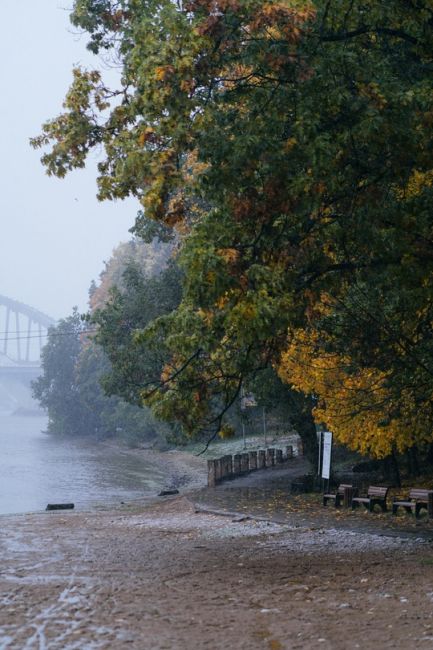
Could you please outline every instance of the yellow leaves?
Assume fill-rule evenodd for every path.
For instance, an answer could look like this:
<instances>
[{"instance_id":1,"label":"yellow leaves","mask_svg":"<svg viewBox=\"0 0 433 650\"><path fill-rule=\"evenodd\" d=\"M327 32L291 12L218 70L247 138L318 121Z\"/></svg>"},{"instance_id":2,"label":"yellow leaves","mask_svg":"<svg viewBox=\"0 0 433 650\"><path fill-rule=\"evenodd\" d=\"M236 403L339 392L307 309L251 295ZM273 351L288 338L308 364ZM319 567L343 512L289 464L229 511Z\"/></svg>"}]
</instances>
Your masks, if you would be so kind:
<instances>
[{"instance_id":1,"label":"yellow leaves","mask_svg":"<svg viewBox=\"0 0 433 650\"><path fill-rule=\"evenodd\" d=\"M186 158L185 163L182 168L182 179L185 183L189 185L193 185L197 180L201 174L202 174L209 168L208 164L198 160L197 150L193 150L187 154Z\"/></svg>"},{"instance_id":2,"label":"yellow leaves","mask_svg":"<svg viewBox=\"0 0 433 650\"><path fill-rule=\"evenodd\" d=\"M250 22L249 29L253 31L264 29L266 34L267 38L280 38L283 36L290 43L298 41L302 32L301 30L303 25L314 17L316 13L314 6L310 3L306 2L301 3L291 0L282 0L278 2L264 2L260 7ZM269 33L269 29L274 30Z\"/></svg>"},{"instance_id":3,"label":"yellow leaves","mask_svg":"<svg viewBox=\"0 0 433 650\"><path fill-rule=\"evenodd\" d=\"M432 187L433 183L433 170L421 171L415 169L411 175L405 187L397 190L397 196L401 199L415 197L421 194L424 189Z\"/></svg>"},{"instance_id":4,"label":"yellow leaves","mask_svg":"<svg viewBox=\"0 0 433 650\"><path fill-rule=\"evenodd\" d=\"M140 134L138 137L138 142L142 147L146 142L151 141L154 139L154 128L149 126L147 126Z\"/></svg>"},{"instance_id":5,"label":"yellow leaves","mask_svg":"<svg viewBox=\"0 0 433 650\"><path fill-rule=\"evenodd\" d=\"M166 364L163 368L161 372L161 381L163 382L167 382L170 378L172 374L173 370L173 369L170 365Z\"/></svg>"},{"instance_id":6,"label":"yellow leaves","mask_svg":"<svg viewBox=\"0 0 433 650\"><path fill-rule=\"evenodd\" d=\"M293 137L289 138L288 138L284 144L284 151L287 153L291 151L296 145L297 143L297 139Z\"/></svg>"},{"instance_id":7,"label":"yellow leaves","mask_svg":"<svg viewBox=\"0 0 433 650\"><path fill-rule=\"evenodd\" d=\"M383 110L387 106L388 102L381 90L379 84L374 82L366 84L358 84L358 90L360 95L365 98L369 100L374 107L379 110Z\"/></svg>"},{"instance_id":8,"label":"yellow leaves","mask_svg":"<svg viewBox=\"0 0 433 650\"><path fill-rule=\"evenodd\" d=\"M165 223L170 226L173 227L184 219L185 215L185 202L182 193L178 193L169 200L164 220Z\"/></svg>"},{"instance_id":9,"label":"yellow leaves","mask_svg":"<svg viewBox=\"0 0 433 650\"><path fill-rule=\"evenodd\" d=\"M256 317L257 313L257 309L254 305L250 304L249 304L245 306L245 307L242 314L244 319L247 320L251 320Z\"/></svg>"},{"instance_id":10,"label":"yellow leaves","mask_svg":"<svg viewBox=\"0 0 433 650\"><path fill-rule=\"evenodd\" d=\"M182 79L180 83L180 89L184 92L189 93L194 90L195 84L194 80L192 79Z\"/></svg>"},{"instance_id":11,"label":"yellow leaves","mask_svg":"<svg viewBox=\"0 0 433 650\"><path fill-rule=\"evenodd\" d=\"M218 433L218 436L222 439L229 439L235 436L235 431L234 427L226 423L221 428Z\"/></svg>"},{"instance_id":12,"label":"yellow leaves","mask_svg":"<svg viewBox=\"0 0 433 650\"><path fill-rule=\"evenodd\" d=\"M162 206L163 202L159 189L159 188L154 186L154 187L150 189L142 200L143 206L149 210L152 213L158 212Z\"/></svg>"},{"instance_id":13,"label":"yellow leaves","mask_svg":"<svg viewBox=\"0 0 433 650\"><path fill-rule=\"evenodd\" d=\"M254 67L236 63L235 65L226 66L226 67L222 69L221 74L224 79L224 87L228 89L233 89L237 87L237 85L241 79L248 79L249 84L256 85L260 85L263 80L256 76Z\"/></svg>"},{"instance_id":14,"label":"yellow leaves","mask_svg":"<svg viewBox=\"0 0 433 650\"><path fill-rule=\"evenodd\" d=\"M174 66L170 65L164 65L162 66L158 66L156 67L154 72L154 76L157 81L164 81L169 77L170 77L175 73L175 69Z\"/></svg>"},{"instance_id":15,"label":"yellow leaves","mask_svg":"<svg viewBox=\"0 0 433 650\"><path fill-rule=\"evenodd\" d=\"M148 169L149 176L143 179L148 188L141 202L150 218L163 219L165 215L164 207L176 212L176 219L179 220L180 203L176 203L177 199L172 204L167 206L167 199L174 183L173 179L178 178L178 172L176 166L176 153L173 149L169 148L164 150L152 153L152 159ZM173 222L175 214L171 215ZM170 221L170 214L166 217Z\"/></svg>"},{"instance_id":16,"label":"yellow leaves","mask_svg":"<svg viewBox=\"0 0 433 650\"><path fill-rule=\"evenodd\" d=\"M212 311L199 308L196 313L207 326L211 326L214 316L213 312Z\"/></svg>"},{"instance_id":17,"label":"yellow leaves","mask_svg":"<svg viewBox=\"0 0 433 650\"><path fill-rule=\"evenodd\" d=\"M215 304L216 307L221 310L229 303L230 297L229 292L225 292L222 296L219 297Z\"/></svg>"},{"instance_id":18,"label":"yellow leaves","mask_svg":"<svg viewBox=\"0 0 433 650\"><path fill-rule=\"evenodd\" d=\"M288 347L281 357L278 373L282 380L299 390L318 396L319 400L314 412L315 421L320 423L324 422L329 429L333 431L337 440L353 449L379 457L388 456L395 446L402 451L412 443L407 434L407 422L414 410L410 394L402 396L400 406L401 419L390 417L393 405L386 383L387 377L386 373L370 367L353 369L350 357L326 352L326 337L320 339L316 331L295 330L291 335ZM403 404L406 399L406 413Z\"/></svg>"},{"instance_id":19,"label":"yellow leaves","mask_svg":"<svg viewBox=\"0 0 433 650\"><path fill-rule=\"evenodd\" d=\"M226 263L230 264L234 264L239 258L239 251L233 248L221 248L216 251L219 256L223 258Z\"/></svg>"},{"instance_id":20,"label":"yellow leaves","mask_svg":"<svg viewBox=\"0 0 433 650\"><path fill-rule=\"evenodd\" d=\"M324 347L326 341L319 341L316 333L300 330L293 333L289 346L281 358L278 374L283 380L298 389L317 396L319 400L314 412L316 422L323 423L335 433L336 440L355 450L381 458L389 455L395 447L401 453L421 438L416 402L410 390L402 390L397 402L387 388L387 374L375 368L353 368L349 358L340 355L327 353Z\"/></svg>"},{"instance_id":21,"label":"yellow leaves","mask_svg":"<svg viewBox=\"0 0 433 650\"><path fill-rule=\"evenodd\" d=\"M334 263L336 263L338 258L337 258L335 250L335 246L330 242L329 241L325 241L323 245L323 250L325 254L330 261Z\"/></svg>"}]
</instances>

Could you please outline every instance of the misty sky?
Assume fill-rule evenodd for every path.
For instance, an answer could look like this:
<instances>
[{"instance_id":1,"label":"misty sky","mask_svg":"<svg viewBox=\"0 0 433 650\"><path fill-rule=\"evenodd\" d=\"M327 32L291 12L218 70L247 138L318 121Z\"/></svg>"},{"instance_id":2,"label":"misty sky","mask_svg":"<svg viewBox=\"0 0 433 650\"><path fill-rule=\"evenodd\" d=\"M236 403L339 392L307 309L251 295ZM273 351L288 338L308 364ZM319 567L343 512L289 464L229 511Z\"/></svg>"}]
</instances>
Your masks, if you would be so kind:
<instances>
[{"instance_id":1,"label":"misty sky","mask_svg":"<svg viewBox=\"0 0 433 650\"><path fill-rule=\"evenodd\" d=\"M71 68L75 64L91 67L100 67L98 60L85 50L85 36L77 36L69 22L69 9L73 0L1 0L3 29L0 41L0 67L2 98L0 109L1 136L0 159L1 182L0 201L1 234L0 239L0 293L33 306L56 318L69 315L74 304L85 312L87 305L87 292L91 279L97 279L114 246L130 237L128 230L133 224L138 205L135 201L99 203L96 199L96 182L95 159L94 155L87 169L76 171L63 180L48 177L39 161L42 152L30 148L29 138L39 134L42 122L57 115L61 110L62 100L71 82Z\"/></svg>"}]
</instances>

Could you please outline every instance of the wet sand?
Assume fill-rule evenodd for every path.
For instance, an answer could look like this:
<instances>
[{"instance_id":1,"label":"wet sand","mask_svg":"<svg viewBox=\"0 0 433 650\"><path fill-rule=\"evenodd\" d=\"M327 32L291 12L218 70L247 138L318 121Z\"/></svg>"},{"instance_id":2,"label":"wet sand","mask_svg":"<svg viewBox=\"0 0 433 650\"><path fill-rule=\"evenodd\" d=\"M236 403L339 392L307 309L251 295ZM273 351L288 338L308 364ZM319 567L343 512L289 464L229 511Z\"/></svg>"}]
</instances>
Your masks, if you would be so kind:
<instances>
[{"instance_id":1,"label":"wet sand","mask_svg":"<svg viewBox=\"0 0 433 650\"><path fill-rule=\"evenodd\" d=\"M433 648L433 549L430 541L414 536L392 536L303 524L288 517L284 524L197 512L193 492L186 496L170 497L148 506L135 504L111 511L36 514L0 517L0 647L5 650L91 650L95 649L177 650L229 648L270 650L312 648L340 649Z\"/></svg>"}]
</instances>

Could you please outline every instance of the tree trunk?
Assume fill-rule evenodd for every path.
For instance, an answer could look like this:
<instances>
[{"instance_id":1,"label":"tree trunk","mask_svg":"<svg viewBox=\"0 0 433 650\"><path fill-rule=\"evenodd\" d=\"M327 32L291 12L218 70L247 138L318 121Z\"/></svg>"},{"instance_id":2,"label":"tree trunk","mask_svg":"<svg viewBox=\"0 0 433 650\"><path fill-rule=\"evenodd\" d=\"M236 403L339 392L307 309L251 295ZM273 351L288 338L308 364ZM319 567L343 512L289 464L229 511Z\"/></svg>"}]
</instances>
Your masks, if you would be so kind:
<instances>
[{"instance_id":1,"label":"tree trunk","mask_svg":"<svg viewBox=\"0 0 433 650\"><path fill-rule=\"evenodd\" d=\"M397 487L401 487L401 479L399 467L397 457L395 452L393 451L390 458L391 460L391 465L393 470L395 482Z\"/></svg>"},{"instance_id":2,"label":"tree trunk","mask_svg":"<svg viewBox=\"0 0 433 650\"><path fill-rule=\"evenodd\" d=\"M295 430L297 431L302 440L304 449L304 453L307 459L311 464L313 472L317 472L318 450L316 428L312 413L314 402L312 396L306 396L299 392L291 390L289 392L290 414L291 421Z\"/></svg>"},{"instance_id":3,"label":"tree trunk","mask_svg":"<svg viewBox=\"0 0 433 650\"><path fill-rule=\"evenodd\" d=\"M409 451L411 460L411 472L413 476L418 477L420 474L420 468L418 458L418 451L416 446L412 446Z\"/></svg>"}]
</instances>

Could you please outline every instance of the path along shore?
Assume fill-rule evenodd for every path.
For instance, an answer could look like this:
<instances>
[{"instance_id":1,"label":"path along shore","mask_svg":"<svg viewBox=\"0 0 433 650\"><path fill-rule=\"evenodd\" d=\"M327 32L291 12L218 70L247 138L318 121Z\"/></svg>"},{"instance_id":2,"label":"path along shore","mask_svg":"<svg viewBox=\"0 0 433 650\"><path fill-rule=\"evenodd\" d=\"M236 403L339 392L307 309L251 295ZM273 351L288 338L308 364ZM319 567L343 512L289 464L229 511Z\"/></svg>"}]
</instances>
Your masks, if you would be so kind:
<instances>
[{"instance_id":1,"label":"path along shore","mask_svg":"<svg viewBox=\"0 0 433 650\"><path fill-rule=\"evenodd\" d=\"M259 484L239 479L226 488L198 489L202 476L195 486L179 496L165 498L150 504L135 503L105 510L8 516L0 517L0 648L6 650L90 650L97 649L176 650L233 648L240 649L332 649L433 648L433 536L428 525L406 531L405 527L388 529L380 515L371 528L371 515L337 518L333 509L316 515L315 506L303 510L290 503L282 518L263 511L264 501L275 493L263 491ZM194 474L195 460L177 464L179 477ZM253 497L260 492L263 498L258 507Z\"/></svg>"}]
</instances>

